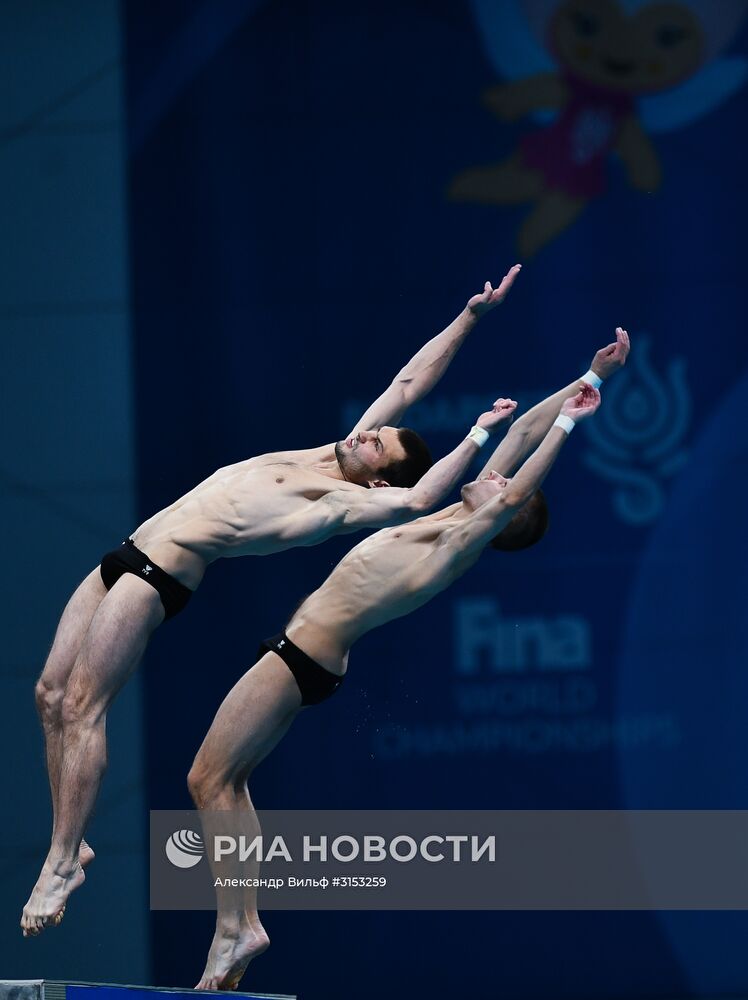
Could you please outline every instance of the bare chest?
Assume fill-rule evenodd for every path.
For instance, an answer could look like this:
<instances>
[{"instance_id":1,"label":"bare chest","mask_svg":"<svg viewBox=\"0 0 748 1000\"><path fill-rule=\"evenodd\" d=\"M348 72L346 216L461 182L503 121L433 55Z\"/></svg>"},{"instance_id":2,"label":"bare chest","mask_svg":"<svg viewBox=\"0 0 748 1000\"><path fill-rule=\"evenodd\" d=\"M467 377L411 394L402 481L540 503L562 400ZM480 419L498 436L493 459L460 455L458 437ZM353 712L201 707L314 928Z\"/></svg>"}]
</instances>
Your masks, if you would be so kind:
<instances>
[{"instance_id":1,"label":"bare chest","mask_svg":"<svg viewBox=\"0 0 748 1000\"><path fill-rule=\"evenodd\" d=\"M416 523L382 530L362 542L346 557L341 566L362 581L374 583L384 591L408 591L423 584L430 558L440 545L441 531L435 525Z\"/></svg>"},{"instance_id":2,"label":"bare chest","mask_svg":"<svg viewBox=\"0 0 748 1000\"><path fill-rule=\"evenodd\" d=\"M284 517L297 512L331 491L337 485L330 478L296 465L279 463L246 468L234 467L221 471L206 483L201 499L205 504L214 504L226 511L228 516L242 523L249 524L268 517Z\"/></svg>"}]
</instances>

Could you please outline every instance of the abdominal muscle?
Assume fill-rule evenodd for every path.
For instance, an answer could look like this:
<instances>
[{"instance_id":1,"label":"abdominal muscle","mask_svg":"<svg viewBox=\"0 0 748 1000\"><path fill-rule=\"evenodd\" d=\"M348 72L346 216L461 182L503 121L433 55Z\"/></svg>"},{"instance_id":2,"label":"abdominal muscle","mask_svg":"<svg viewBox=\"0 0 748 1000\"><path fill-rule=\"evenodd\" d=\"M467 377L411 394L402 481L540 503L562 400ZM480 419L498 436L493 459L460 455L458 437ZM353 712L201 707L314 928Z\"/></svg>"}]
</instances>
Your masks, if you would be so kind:
<instances>
[{"instance_id":1,"label":"abdominal muscle","mask_svg":"<svg viewBox=\"0 0 748 1000\"><path fill-rule=\"evenodd\" d=\"M140 525L131 537L136 546L159 567L193 590L198 586L208 565L218 558L269 554L286 548L280 533L282 521L309 502L302 489L309 479L309 470L286 464L267 465L249 461L219 470L181 498ZM311 473L315 481L323 477Z\"/></svg>"},{"instance_id":2,"label":"abdominal muscle","mask_svg":"<svg viewBox=\"0 0 748 1000\"><path fill-rule=\"evenodd\" d=\"M343 559L323 585L303 602L286 628L287 637L324 668L341 675L346 672L350 647L363 635L377 627L409 613L424 604L449 581L443 579L431 580L423 561L434 551L435 539L441 529L424 518L410 524L381 530L358 545Z\"/></svg>"}]
</instances>

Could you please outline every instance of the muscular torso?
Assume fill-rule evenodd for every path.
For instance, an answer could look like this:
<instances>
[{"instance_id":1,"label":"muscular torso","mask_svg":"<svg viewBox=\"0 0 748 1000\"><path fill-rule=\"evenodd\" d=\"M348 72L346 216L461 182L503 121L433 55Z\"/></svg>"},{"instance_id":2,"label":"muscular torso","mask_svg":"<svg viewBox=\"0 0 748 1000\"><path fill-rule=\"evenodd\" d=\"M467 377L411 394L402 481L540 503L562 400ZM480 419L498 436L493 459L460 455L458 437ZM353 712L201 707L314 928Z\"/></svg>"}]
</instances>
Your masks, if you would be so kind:
<instances>
[{"instance_id":1,"label":"muscular torso","mask_svg":"<svg viewBox=\"0 0 748 1000\"><path fill-rule=\"evenodd\" d=\"M462 505L457 504L447 510L423 517L406 525L383 529L361 542L348 553L321 587L300 606L286 630L289 638L325 668L337 673L345 672L348 651L353 643L365 633L396 618L406 615L423 605L463 573L478 557L477 552L467 556L455 542L459 521L454 517Z\"/></svg>"},{"instance_id":2,"label":"muscular torso","mask_svg":"<svg viewBox=\"0 0 748 1000\"><path fill-rule=\"evenodd\" d=\"M163 569L193 589L197 586L208 564L217 558L269 554L297 545L314 545L334 532L336 526L317 502L333 490L344 489L360 492L365 488L338 480L324 473L325 463L317 461L320 451L307 453L280 453L255 458L220 469L178 500L143 523L132 535L135 544Z\"/></svg>"}]
</instances>

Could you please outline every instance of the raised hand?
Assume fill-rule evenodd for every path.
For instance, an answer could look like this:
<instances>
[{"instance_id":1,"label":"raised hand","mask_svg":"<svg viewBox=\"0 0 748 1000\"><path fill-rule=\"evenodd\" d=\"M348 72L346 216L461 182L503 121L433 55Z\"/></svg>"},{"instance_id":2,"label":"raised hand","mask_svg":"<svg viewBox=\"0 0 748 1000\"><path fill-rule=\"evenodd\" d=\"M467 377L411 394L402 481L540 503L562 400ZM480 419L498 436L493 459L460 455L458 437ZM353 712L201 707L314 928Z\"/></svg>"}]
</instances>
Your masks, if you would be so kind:
<instances>
[{"instance_id":1,"label":"raised hand","mask_svg":"<svg viewBox=\"0 0 748 1000\"><path fill-rule=\"evenodd\" d=\"M627 331L620 327L616 327L616 341L610 344L596 353L591 364L592 371L604 380L624 365L630 351L630 341Z\"/></svg>"},{"instance_id":2,"label":"raised hand","mask_svg":"<svg viewBox=\"0 0 748 1000\"><path fill-rule=\"evenodd\" d=\"M590 416L596 411L600 404L601 398L599 391L587 383L583 383L583 387L575 396L568 399L562 405L560 413L573 419L575 423Z\"/></svg>"},{"instance_id":3,"label":"raised hand","mask_svg":"<svg viewBox=\"0 0 748 1000\"><path fill-rule=\"evenodd\" d=\"M494 289L489 281L485 282L484 290L470 298L466 307L473 313L476 318L480 318L497 305L506 297L521 269L521 264L515 264L503 278L498 288Z\"/></svg>"},{"instance_id":4,"label":"raised hand","mask_svg":"<svg viewBox=\"0 0 748 1000\"><path fill-rule=\"evenodd\" d=\"M476 421L476 425L490 432L496 429L500 423L505 421L510 422L517 406L517 402L511 399L500 398L494 402L491 412L490 410L480 415Z\"/></svg>"}]
</instances>

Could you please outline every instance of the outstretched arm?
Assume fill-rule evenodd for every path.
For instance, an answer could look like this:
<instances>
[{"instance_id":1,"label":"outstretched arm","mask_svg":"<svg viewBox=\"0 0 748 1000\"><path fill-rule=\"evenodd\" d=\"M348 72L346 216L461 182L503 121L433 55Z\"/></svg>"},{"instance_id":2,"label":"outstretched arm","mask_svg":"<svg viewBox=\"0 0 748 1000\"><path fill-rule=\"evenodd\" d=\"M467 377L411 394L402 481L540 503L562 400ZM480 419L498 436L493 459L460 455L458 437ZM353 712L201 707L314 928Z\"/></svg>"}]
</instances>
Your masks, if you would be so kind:
<instances>
[{"instance_id":1,"label":"outstretched arm","mask_svg":"<svg viewBox=\"0 0 748 1000\"><path fill-rule=\"evenodd\" d=\"M537 404L516 420L506 436L496 449L482 471L482 476L493 470L509 477L526 456L532 453L547 433L558 413L563 402L576 394L585 384L583 376ZM625 364L630 350L630 341L626 331L618 326L615 341L598 351L593 358L590 371L599 381L595 388Z\"/></svg>"},{"instance_id":2,"label":"outstretched arm","mask_svg":"<svg viewBox=\"0 0 748 1000\"><path fill-rule=\"evenodd\" d=\"M504 422L510 420L517 404L513 400L501 398L494 403L492 410L481 415L469 433L454 450L432 466L413 488L405 489L391 487L381 488L374 487L365 492L359 490L341 489L333 491L320 500L339 531L358 530L365 527L377 527L404 522L425 513L439 503L462 478L483 442L484 436L477 428L490 435Z\"/></svg>"},{"instance_id":3,"label":"outstretched arm","mask_svg":"<svg viewBox=\"0 0 748 1000\"><path fill-rule=\"evenodd\" d=\"M456 543L462 551L481 548L506 526L519 509L529 500L542 483L559 454L570 432L575 424L593 414L600 404L600 392L587 383L573 398L565 400L555 421L548 430L539 446L523 465L498 496L479 507L456 531Z\"/></svg>"},{"instance_id":4,"label":"outstretched arm","mask_svg":"<svg viewBox=\"0 0 748 1000\"><path fill-rule=\"evenodd\" d=\"M397 425L408 408L431 391L445 372L460 347L479 319L501 302L506 297L522 265L514 265L502 280L498 288L493 289L490 282L486 282L483 291L470 299L465 308L444 330L425 345L398 374L384 393L378 397L357 422L349 436L363 430L376 430L385 425Z\"/></svg>"}]
</instances>

